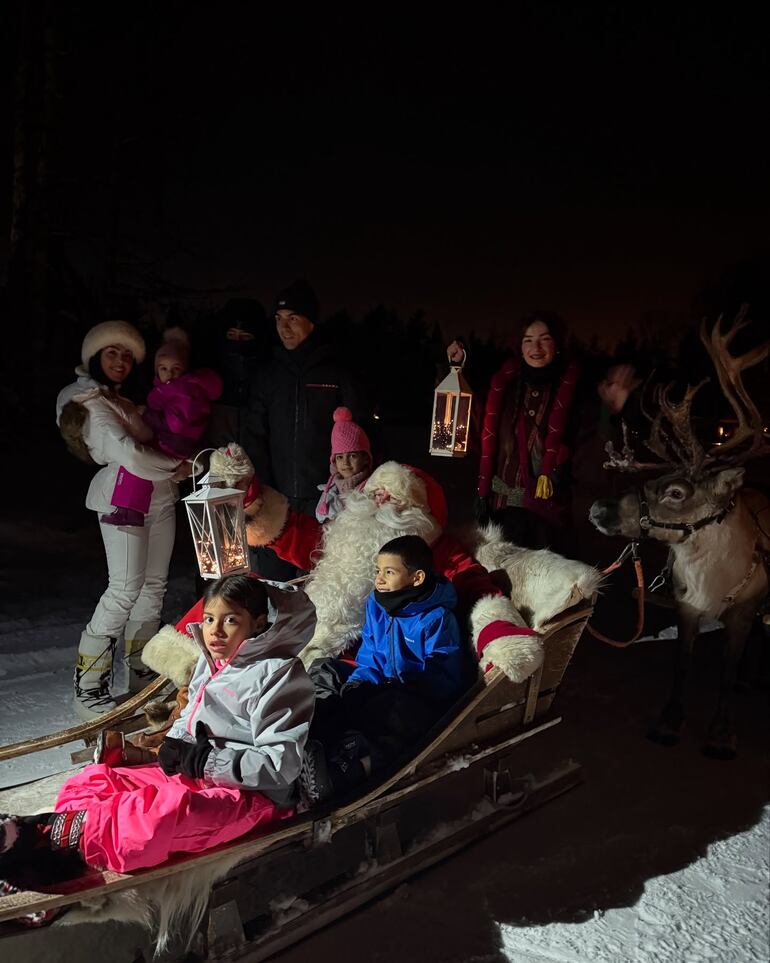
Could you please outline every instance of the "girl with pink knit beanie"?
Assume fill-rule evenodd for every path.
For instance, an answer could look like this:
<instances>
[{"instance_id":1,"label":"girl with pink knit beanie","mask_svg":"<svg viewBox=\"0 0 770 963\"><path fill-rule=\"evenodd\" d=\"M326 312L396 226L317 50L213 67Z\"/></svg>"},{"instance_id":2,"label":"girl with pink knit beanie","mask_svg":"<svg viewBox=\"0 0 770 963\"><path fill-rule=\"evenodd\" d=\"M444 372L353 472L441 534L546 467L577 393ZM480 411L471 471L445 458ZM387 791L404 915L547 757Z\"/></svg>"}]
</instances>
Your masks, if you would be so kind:
<instances>
[{"instance_id":1,"label":"girl with pink knit beanie","mask_svg":"<svg viewBox=\"0 0 770 963\"><path fill-rule=\"evenodd\" d=\"M366 432L354 422L349 408L339 406L333 413L334 425L331 435L331 457L330 461L331 475L326 484L317 486L322 493L316 509L316 518L320 523L333 519L343 507L344 500L351 491L361 489L372 471L373 465L370 443Z\"/></svg>"}]
</instances>

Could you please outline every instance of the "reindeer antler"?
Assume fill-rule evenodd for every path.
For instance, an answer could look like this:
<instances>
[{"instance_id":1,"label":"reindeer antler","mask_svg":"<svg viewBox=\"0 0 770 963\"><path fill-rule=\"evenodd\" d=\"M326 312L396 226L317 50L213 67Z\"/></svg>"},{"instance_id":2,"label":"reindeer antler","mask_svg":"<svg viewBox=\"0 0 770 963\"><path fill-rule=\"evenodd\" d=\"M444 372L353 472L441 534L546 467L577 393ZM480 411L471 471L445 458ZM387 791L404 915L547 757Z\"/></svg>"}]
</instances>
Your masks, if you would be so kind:
<instances>
[{"instance_id":1,"label":"reindeer antler","mask_svg":"<svg viewBox=\"0 0 770 963\"><path fill-rule=\"evenodd\" d=\"M696 470L704 464L706 455L694 432L691 420L692 401L697 393L710 379L705 378L695 386L688 386L681 401L675 403L669 398L673 382L660 390L659 399L661 413L671 425L672 434L668 436L668 441L675 450L679 462L689 469Z\"/></svg>"},{"instance_id":2,"label":"reindeer antler","mask_svg":"<svg viewBox=\"0 0 770 963\"><path fill-rule=\"evenodd\" d=\"M747 325L748 304L743 304L731 327L726 333L722 333L722 314L708 335L705 318L701 323L700 336L716 370L722 391L737 417L738 425L732 436L725 442L709 450L709 456L724 460L724 453L733 451L748 441L752 444L742 452L737 452L728 460L736 462L770 453L770 447L765 440L762 418L756 406L751 399L742 382L741 372L756 365L770 353L770 340L738 356L733 356L727 349L737 333Z\"/></svg>"},{"instance_id":3,"label":"reindeer antler","mask_svg":"<svg viewBox=\"0 0 770 963\"><path fill-rule=\"evenodd\" d=\"M603 467L620 471L633 472L662 469L672 467L673 463L668 461L644 463L638 461L630 441L628 427L624 419L622 423L623 445L622 450L618 453L611 440L605 444L605 451L609 457L607 461L603 463ZM647 446L657 454L658 453L647 442ZM666 457L665 448L662 457Z\"/></svg>"}]
</instances>

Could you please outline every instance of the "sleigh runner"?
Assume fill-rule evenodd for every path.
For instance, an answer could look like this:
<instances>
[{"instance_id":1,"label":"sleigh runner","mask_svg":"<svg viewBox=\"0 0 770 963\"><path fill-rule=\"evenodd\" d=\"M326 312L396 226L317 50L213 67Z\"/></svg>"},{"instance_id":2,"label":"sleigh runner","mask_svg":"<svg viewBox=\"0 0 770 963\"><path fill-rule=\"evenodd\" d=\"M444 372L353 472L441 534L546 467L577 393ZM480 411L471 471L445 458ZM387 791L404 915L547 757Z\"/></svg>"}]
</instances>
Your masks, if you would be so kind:
<instances>
[{"instance_id":1,"label":"sleigh runner","mask_svg":"<svg viewBox=\"0 0 770 963\"><path fill-rule=\"evenodd\" d=\"M160 866L130 874L92 871L76 880L47 888L47 892L22 892L0 898L0 922L11 921L26 914L59 907L72 909L46 930L29 933L2 926L0 946L13 954L17 940L54 937L66 924L115 918L145 920L151 915L162 922L183 903L208 907L197 940L208 960L248 952L250 959L266 958L437 861L579 783L579 765L551 760L537 773L518 763L517 754L530 739L552 729L562 720L549 714L553 700L590 613L598 577L590 567L560 560L570 566L557 591L562 601L554 612L554 586L544 612L531 611L530 620L542 634L545 656L542 667L523 683L514 683L496 667L485 673L460 706L431 732L423 747L398 769L351 800L298 816L263 835L250 835L196 856L179 856ZM491 550L522 551L495 541L487 547L487 565L515 574L510 558L490 557ZM527 553L529 560L546 564L551 553ZM84 960L90 953L80 928L78 941ZM14 808L8 793L0 793L0 808ZM520 605L527 610L530 601L524 585ZM40 793L40 809L53 802Z\"/></svg>"}]
</instances>

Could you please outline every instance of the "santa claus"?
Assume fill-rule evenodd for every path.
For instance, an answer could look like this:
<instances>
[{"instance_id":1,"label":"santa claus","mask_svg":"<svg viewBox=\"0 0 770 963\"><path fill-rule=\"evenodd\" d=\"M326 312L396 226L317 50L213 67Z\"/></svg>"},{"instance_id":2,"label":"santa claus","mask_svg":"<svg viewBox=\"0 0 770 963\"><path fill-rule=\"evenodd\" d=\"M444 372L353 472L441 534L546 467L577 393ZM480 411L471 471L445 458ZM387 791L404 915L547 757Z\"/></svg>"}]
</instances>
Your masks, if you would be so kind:
<instances>
[{"instance_id":1,"label":"santa claus","mask_svg":"<svg viewBox=\"0 0 770 963\"><path fill-rule=\"evenodd\" d=\"M539 635L531 629L490 577L489 573L453 538L444 532L448 508L442 489L435 480L421 470L389 460L375 470L361 491L350 492L338 517L321 525L316 519L290 510L287 498L272 488L260 486L248 459L238 445L212 454L211 472L229 485L249 486L245 500L249 544L271 547L280 557L311 573L304 588L317 609L316 632L300 656L307 667L315 660L340 655L358 639L364 619L366 599L373 589L375 560L381 545L400 535L419 535L432 546L436 572L447 576L458 593L457 619L468 628L474 649L483 667L498 666L516 683L528 678L542 663L543 651ZM196 651L186 631L187 623L202 621L202 605L199 601L174 627L166 625L145 648L142 658L152 668L182 684Z\"/></svg>"}]
</instances>

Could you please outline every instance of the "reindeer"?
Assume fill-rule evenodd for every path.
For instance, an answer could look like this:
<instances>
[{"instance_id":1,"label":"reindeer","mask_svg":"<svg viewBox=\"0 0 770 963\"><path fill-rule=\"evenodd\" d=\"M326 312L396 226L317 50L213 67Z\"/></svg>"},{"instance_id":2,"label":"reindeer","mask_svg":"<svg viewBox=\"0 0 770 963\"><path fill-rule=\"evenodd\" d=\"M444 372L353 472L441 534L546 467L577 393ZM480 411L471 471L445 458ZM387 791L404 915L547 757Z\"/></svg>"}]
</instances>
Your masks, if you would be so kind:
<instances>
[{"instance_id":1,"label":"reindeer","mask_svg":"<svg viewBox=\"0 0 770 963\"><path fill-rule=\"evenodd\" d=\"M738 667L755 615L767 597L770 580L770 501L758 492L742 488L745 461L770 453L760 414L743 386L741 373L769 355L770 341L736 357L727 348L739 330L746 326L747 306L743 306L730 329L723 334L721 315L710 334L704 319L699 332L718 376L721 389L737 416L737 428L729 439L705 452L693 430L689 414L694 396L707 380L687 389L681 402L671 401L672 384L656 390L659 409L651 422L650 435L645 444L661 461L649 463L637 462L624 425L622 452L617 452L609 442L607 448L610 459L604 467L632 471L671 469L666 475L644 482L618 499L599 499L590 508L590 520L602 533L636 539L649 536L670 546L668 567L677 605L678 639L671 694L648 737L663 745L677 744L684 719L685 684L701 617L719 618L724 625L726 638L718 703L703 752L714 759L734 759L736 742L731 723L731 703Z\"/></svg>"}]
</instances>

